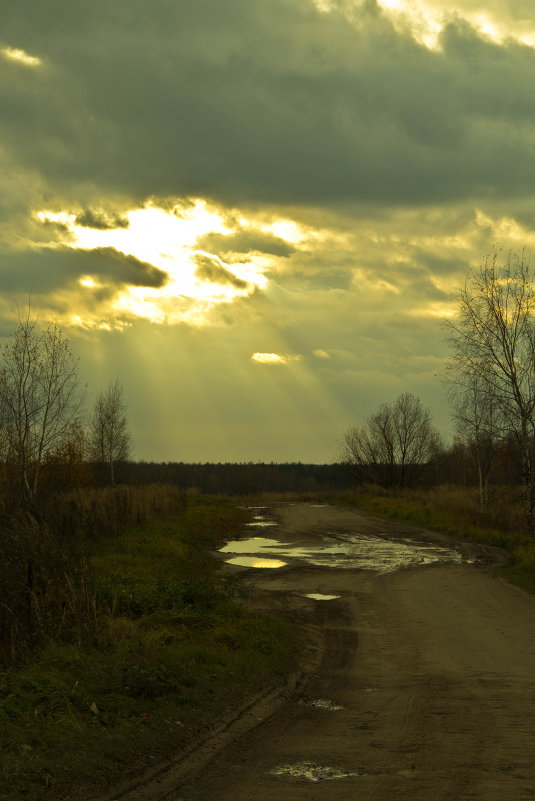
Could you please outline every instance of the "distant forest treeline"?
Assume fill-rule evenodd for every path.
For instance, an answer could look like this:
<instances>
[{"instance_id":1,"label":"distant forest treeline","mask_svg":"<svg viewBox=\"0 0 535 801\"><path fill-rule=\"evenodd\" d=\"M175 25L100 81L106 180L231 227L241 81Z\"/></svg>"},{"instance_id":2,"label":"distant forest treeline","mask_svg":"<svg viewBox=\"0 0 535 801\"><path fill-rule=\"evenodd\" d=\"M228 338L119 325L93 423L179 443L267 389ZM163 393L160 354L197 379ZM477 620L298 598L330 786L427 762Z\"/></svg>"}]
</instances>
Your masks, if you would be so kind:
<instances>
[{"instance_id":1,"label":"distant forest treeline","mask_svg":"<svg viewBox=\"0 0 535 801\"><path fill-rule=\"evenodd\" d=\"M268 463L157 463L140 461L119 463L116 467L117 478L120 483L131 484L149 484L154 483L173 484L183 489L196 490L204 494L245 495L267 492L285 492L294 493L343 491L351 488L353 482L342 464ZM104 485L109 481L106 466L99 464L93 464L94 481L98 485Z\"/></svg>"},{"instance_id":2,"label":"distant forest treeline","mask_svg":"<svg viewBox=\"0 0 535 801\"><path fill-rule=\"evenodd\" d=\"M356 489L366 483L358 478L347 464L267 463L192 463L172 462L160 463L140 461L118 463L116 468L118 483L133 485L159 484L174 485L183 490L195 490L202 494L251 495L267 492L302 493L333 493ZM458 437L450 447L439 449L423 467L419 465L412 482L409 477L407 485L429 487L446 484L467 487L478 487L480 479L478 462L481 458L473 443L465 443ZM515 441L498 443L487 442L487 460L492 459L492 479L494 484L516 486L521 484L521 455ZM92 464L93 485L104 486L110 482L106 464ZM387 489L393 488L389 480L390 474L385 463L383 474L377 474L377 484Z\"/></svg>"}]
</instances>

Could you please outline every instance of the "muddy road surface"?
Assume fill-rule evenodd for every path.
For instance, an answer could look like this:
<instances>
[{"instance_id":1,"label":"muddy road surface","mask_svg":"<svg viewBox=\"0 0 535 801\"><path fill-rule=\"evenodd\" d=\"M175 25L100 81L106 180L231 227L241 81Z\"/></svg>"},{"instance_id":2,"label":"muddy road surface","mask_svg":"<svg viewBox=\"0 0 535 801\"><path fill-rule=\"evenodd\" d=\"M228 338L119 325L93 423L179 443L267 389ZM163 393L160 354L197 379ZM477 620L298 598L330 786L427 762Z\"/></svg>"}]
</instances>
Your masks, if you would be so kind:
<instances>
[{"instance_id":1,"label":"muddy road surface","mask_svg":"<svg viewBox=\"0 0 535 801\"><path fill-rule=\"evenodd\" d=\"M356 511L300 504L255 509L256 518L239 542L229 543L219 555L252 607L295 621L303 633L301 672L289 687L256 700L200 749L119 797L133 801L305 801L371 799L382 801L518 801L535 798L535 599L498 578L499 552L454 541L440 535L373 518Z\"/></svg>"}]
</instances>

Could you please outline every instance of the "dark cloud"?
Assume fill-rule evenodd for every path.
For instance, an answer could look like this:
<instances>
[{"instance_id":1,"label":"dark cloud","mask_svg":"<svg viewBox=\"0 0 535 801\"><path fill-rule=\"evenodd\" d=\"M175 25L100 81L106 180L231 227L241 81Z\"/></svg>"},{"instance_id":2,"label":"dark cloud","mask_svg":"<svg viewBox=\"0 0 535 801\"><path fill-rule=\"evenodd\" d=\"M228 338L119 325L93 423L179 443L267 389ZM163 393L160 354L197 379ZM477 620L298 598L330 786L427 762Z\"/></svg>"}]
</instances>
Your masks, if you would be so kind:
<instances>
[{"instance_id":1,"label":"dark cloud","mask_svg":"<svg viewBox=\"0 0 535 801\"><path fill-rule=\"evenodd\" d=\"M115 214L109 214L101 210L86 209L76 215L75 222L77 225L94 229L103 230L111 230L119 228L124 229L129 228L129 220L125 217Z\"/></svg>"},{"instance_id":2,"label":"dark cloud","mask_svg":"<svg viewBox=\"0 0 535 801\"><path fill-rule=\"evenodd\" d=\"M55 248L35 248L30 251L8 252L0 252L0 271L4 291L25 293L32 291L43 293L52 292L77 280L84 275L90 275L100 279L103 283L115 285L127 284L132 286L161 287L167 282L169 276L165 272L132 256L126 255L110 247L88 250L63 247Z\"/></svg>"},{"instance_id":3,"label":"dark cloud","mask_svg":"<svg viewBox=\"0 0 535 801\"><path fill-rule=\"evenodd\" d=\"M218 234L209 234L201 238L197 243L200 248L218 253L231 253L246 254L256 251L286 258L295 251L294 247L281 238L258 231L241 231L237 233L228 235Z\"/></svg>"},{"instance_id":4,"label":"dark cloud","mask_svg":"<svg viewBox=\"0 0 535 801\"><path fill-rule=\"evenodd\" d=\"M131 255L126 255L111 247L102 247L89 250L77 250L80 266L87 264L87 269L83 271L110 279L114 282L129 284L135 286L143 286L157 288L164 286L169 278L168 274L158 268Z\"/></svg>"},{"instance_id":5,"label":"dark cloud","mask_svg":"<svg viewBox=\"0 0 535 801\"><path fill-rule=\"evenodd\" d=\"M84 5L58 0L45 4L30 0L22 4L11 3L3 15L4 40L44 59L42 69L23 69L15 63L2 62L0 143L13 158L39 172L56 191L75 197L83 190L128 194L136 198L158 195L208 196L230 203L321 204L360 200L383 204L413 204L473 197L511 197L531 193L535 180L535 95L532 90L535 50L510 41L500 46L478 36L468 24L452 21L441 36L442 51L430 51L394 28L372 2L355 8L353 25L340 13L320 14L309 0L196 0L129 2L127 13L102 0Z\"/></svg>"},{"instance_id":6,"label":"dark cloud","mask_svg":"<svg viewBox=\"0 0 535 801\"><path fill-rule=\"evenodd\" d=\"M220 262L217 258L204 254L195 254L194 258L197 265L195 272L196 277L201 280L223 285L229 285L239 289L246 289L248 285L247 282L237 277Z\"/></svg>"}]
</instances>

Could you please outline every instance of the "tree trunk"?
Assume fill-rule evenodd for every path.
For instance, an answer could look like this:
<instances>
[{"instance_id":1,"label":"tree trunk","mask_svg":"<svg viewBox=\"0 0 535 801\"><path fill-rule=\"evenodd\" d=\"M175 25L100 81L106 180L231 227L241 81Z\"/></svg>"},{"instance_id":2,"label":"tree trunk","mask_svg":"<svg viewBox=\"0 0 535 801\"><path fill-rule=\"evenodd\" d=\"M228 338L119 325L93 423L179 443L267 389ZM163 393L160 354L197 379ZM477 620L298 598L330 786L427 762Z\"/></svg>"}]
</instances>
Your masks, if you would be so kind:
<instances>
[{"instance_id":1,"label":"tree trunk","mask_svg":"<svg viewBox=\"0 0 535 801\"><path fill-rule=\"evenodd\" d=\"M523 476L524 498L526 524L530 532L533 533L534 523L534 502L535 480L531 455L528 449L525 449L523 460Z\"/></svg>"}]
</instances>

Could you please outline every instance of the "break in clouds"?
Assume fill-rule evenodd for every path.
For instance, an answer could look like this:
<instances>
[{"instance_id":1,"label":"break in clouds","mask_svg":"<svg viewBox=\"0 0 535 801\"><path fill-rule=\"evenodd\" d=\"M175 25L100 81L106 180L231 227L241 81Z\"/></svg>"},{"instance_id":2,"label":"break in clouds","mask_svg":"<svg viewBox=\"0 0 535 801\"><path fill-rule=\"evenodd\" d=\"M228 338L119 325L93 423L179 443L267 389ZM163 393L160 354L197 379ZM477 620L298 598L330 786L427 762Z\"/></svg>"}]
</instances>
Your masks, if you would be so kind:
<instances>
[{"instance_id":1,"label":"break in clouds","mask_svg":"<svg viewBox=\"0 0 535 801\"><path fill-rule=\"evenodd\" d=\"M197 362L212 373L226 402L222 373L235 358L241 364L239 381L256 381L265 373L268 393L291 372L297 387L314 387L325 416L352 418L357 394L363 411L406 388L422 395L424 402L439 404L435 378L445 354L439 323L451 310L450 297L470 267L477 266L494 245L531 251L534 241L535 32L531 0L474 0L406 2L402 0L195 0L74 4L65 0L30 1L4 9L0 45L0 256L2 332L31 291L33 305L85 336L105 337L118 328L134 347L140 323L175 324L183 337L202 327L207 356ZM157 336L143 325L145 342Z\"/></svg>"}]
</instances>

